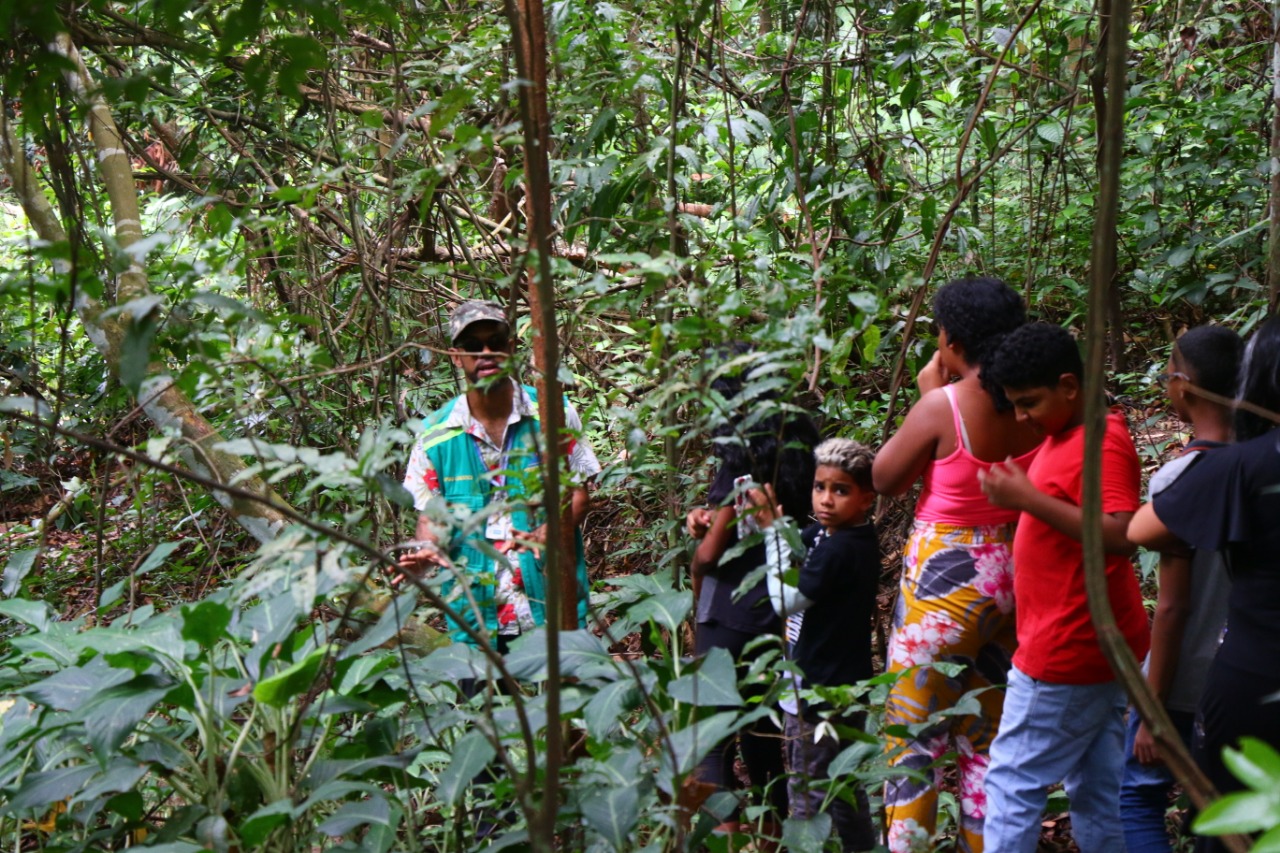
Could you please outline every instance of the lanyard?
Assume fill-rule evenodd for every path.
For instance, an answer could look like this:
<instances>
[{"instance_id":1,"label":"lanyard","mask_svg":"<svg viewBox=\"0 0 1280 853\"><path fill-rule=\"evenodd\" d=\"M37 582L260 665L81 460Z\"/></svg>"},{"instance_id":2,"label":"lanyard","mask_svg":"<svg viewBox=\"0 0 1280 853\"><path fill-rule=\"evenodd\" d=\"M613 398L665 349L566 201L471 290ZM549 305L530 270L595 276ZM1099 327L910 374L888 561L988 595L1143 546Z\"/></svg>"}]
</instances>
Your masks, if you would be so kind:
<instances>
[{"instance_id":1,"label":"lanyard","mask_svg":"<svg viewBox=\"0 0 1280 853\"><path fill-rule=\"evenodd\" d=\"M505 473L509 468L509 460L515 432L514 425L508 424L508 428L504 430L504 436L502 452L496 469L488 469L480 445L483 439L477 439L473 445L482 470L493 475L486 479L491 491L495 488L501 492L505 486Z\"/></svg>"}]
</instances>

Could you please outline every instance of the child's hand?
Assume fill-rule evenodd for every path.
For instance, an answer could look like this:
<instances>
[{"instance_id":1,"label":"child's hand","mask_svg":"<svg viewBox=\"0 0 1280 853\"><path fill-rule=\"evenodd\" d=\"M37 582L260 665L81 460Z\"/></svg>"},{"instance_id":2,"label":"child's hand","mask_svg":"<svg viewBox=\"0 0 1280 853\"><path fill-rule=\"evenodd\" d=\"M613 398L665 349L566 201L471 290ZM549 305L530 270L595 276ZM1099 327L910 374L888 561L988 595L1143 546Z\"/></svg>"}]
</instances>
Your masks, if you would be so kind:
<instances>
[{"instance_id":1,"label":"child's hand","mask_svg":"<svg viewBox=\"0 0 1280 853\"><path fill-rule=\"evenodd\" d=\"M1134 746L1134 754L1141 765L1148 766L1159 765L1163 764L1154 739L1145 721L1142 721L1135 735Z\"/></svg>"},{"instance_id":2,"label":"child's hand","mask_svg":"<svg viewBox=\"0 0 1280 853\"><path fill-rule=\"evenodd\" d=\"M775 520L783 515L783 508L778 504L774 490L771 484L766 483L762 488L753 488L747 491L747 499L753 510L758 522L762 528L770 527Z\"/></svg>"},{"instance_id":3,"label":"child's hand","mask_svg":"<svg viewBox=\"0 0 1280 853\"><path fill-rule=\"evenodd\" d=\"M1021 510L1026 508L1037 491L1024 470L1013 462L1011 456L1002 463L996 463L986 472L979 471L978 476L980 485L984 493L993 505L1004 508Z\"/></svg>"},{"instance_id":4,"label":"child's hand","mask_svg":"<svg viewBox=\"0 0 1280 853\"><path fill-rule=\"evenodd\" d=\"M917 387L922 395L936 389L946 386L950 381L950 373L943 365L941 357L941 350L936 350L929 362L921 369L917 376Z\"/></svg>"},{"instance_id":5,"label":"child's hand","mask_svg":"<svg viewBox=\"0 0 1280 853\"><path fill-rule=\"evenodd\" d=\"M711 510L704 507L698 507L690 510L686 518L686 529L690 537L701 540L709 530L714 518Z\"/></svg>"}]
</instances>

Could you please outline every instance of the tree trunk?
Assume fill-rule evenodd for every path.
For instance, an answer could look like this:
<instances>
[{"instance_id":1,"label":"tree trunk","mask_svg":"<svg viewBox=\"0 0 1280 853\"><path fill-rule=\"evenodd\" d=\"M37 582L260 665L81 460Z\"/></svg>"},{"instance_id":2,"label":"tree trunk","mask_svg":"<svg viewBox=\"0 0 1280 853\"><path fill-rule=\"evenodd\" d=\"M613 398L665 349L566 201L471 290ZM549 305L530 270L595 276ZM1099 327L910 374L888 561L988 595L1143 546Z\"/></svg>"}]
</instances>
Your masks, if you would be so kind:
<instances>
[{"instance_id":1,"label":"tree trunk","mask_svg":"<svg viewBox=\"0 0 1280 853\"><path fill-rule=\"evenodd\" d=\"M1091 264L1092 272L1087 325L1085 371L1085 440L1082 505L1085 580L1091 616L1104 654L1159 744L1162 756L1198 808L1206 806L1218 794L1191 758L1161 704L1149 686L1114 617L1108 591L1101 523L1101 484L1102 442L1106 419L1104 350L1109 294L1113 290L1117 251L1116 229L1123 136L1124 104L1130 0L1103 0L1102 15L1108 16L1104 46L1099 52L1106 64L1094 71L1095 93L1101 93L1105 84L1105 113L1099 113L1098 191ZM1230 849L1242 853L1248 849L1245 839L1228 837L1224 839ZM1114 338L1122 337L1123 328L1115 327Z\"/></svg>"},{"instance_id":2,"label":"tree trunk","mask_svg":"<svg viewBox=\"0 0 1280 853\"><path fill-rule=\"evenodd\" d=\"M1273 0L1272 14L1273 32L1273 42L1271 56L1272 99L1272 123L1270 143L1270 166L1271 170L1269 216L1269 251L1267 273L1269 292L1269 305L1272 312L1280 310L1280 0Z\"/></svg>"},{"instance_id":3,"label":"tree trunk","mask_svg":"<svg viewBox=\"0 0 1280 853\"><path fill-rule=\"evenodd\" d=\"M544 11L541 0L507 0L507 12L514 42L525 153L526 211L528 221L527 270L534 335L533 345L544 446L543 459L544 498L547 509L546 547L547 587L547 680L546 685L547 745L539 825L530 830L534 848L550 852L556 849L556 824L559 804L558 783L564 740L560 717L559 631L577 628L576 564L573 531L561 511L560 472L565 440L563 393L559 377L560 357L551 266L551 196L548 159L550 135L546 82L547 47Z\"/></svg>"}]
</instances>

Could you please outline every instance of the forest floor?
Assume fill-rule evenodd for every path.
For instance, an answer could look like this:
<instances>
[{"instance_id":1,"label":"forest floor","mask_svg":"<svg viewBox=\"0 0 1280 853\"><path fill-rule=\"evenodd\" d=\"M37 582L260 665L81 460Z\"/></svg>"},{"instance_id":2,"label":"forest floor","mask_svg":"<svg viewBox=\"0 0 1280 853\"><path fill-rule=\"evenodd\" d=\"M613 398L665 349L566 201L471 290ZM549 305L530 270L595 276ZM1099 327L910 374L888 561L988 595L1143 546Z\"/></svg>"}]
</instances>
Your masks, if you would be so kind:
<instances>
[{"instance_id":1,"label":"forest floor","mask_svg":"<svg viewBox=\"0 0 1280 853\"><path fill-rule=\"evenodd\" d=\"M92 613L103 588L139 566L157 540L135 522L123 521L113 512L128 502L127 469L117 467L105 490L99 477L96 481L89 452L63 448L43 470L26 469L18 473L35 478L39 485L0 491L0 562L6 563L14 553L34 547L41 541L33 526L39 519L49 519L40 557L49 571L31 571L26 582L27 595L50 602L68 619ZM185 566L184 571L156 571L131 591L136 604L155 603L158 607L196 599L218 583L240 558L247 559L253 551L249 543L237 540L237 530L222 518L201 536L224 542L223 547L205 547L204 555L215 554L216 563ZM891 615L896 601L902 549L911 523L912 499L883 500L876 516L885 560L878 600L876 650L881 666ZM610 578L650 570L649 555L637 553L618 559L618 541L627 531L614 528L620 514L610 510L607 495L598 495L583 527L592 582L608 584ZM1143 466L1144 481L1187 440L1185 426L1159 409L1130 407L1127 412ZM1046 814L1039 850L1063 853L1078 850L1071 838L1067 813ZM166 484L147 498L162 516L179 517L186 503L180 486ZM613 646L616 654L644 654L639 634L631 634ZM77 479L90 485L78 498L70 496L65 484ZM1153 579L1144 580L1144 595L1153 602L1155 594ZM234 544L229 555L225 541Z\"/></svg>"}]
</instances>

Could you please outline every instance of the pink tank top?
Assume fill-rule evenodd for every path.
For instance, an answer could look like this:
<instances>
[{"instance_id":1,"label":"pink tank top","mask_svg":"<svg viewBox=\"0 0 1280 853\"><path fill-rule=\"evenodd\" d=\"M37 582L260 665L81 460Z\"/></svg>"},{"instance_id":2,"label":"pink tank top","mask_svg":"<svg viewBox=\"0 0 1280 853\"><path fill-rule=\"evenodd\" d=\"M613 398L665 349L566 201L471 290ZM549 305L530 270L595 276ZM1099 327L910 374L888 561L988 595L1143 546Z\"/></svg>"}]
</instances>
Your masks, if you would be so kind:
<instances>
[{"instance_id":1,"label":"pink tank top","mask_svg":"<svg viewBox=\"0 0 1280 853\"><path fill-rule=\"evenodd\" d=\"M986 472L994 464L980 460L971 453L969 440L956 399L953 386L945 386L944 390L950 403L956 435L956 450L944 458L934 460L926 469L923 476L923 487L917 503L915 515L916 520L972 527L1007 524L1017 521L1020 511L994 507L985 497L978 480L979 471ZM1038 446L1012 461L1026 471L1039 450Z\"/></svg>"}]
</instances>

